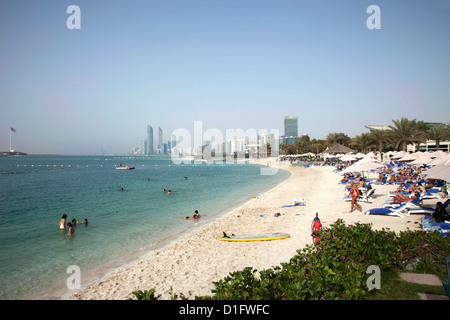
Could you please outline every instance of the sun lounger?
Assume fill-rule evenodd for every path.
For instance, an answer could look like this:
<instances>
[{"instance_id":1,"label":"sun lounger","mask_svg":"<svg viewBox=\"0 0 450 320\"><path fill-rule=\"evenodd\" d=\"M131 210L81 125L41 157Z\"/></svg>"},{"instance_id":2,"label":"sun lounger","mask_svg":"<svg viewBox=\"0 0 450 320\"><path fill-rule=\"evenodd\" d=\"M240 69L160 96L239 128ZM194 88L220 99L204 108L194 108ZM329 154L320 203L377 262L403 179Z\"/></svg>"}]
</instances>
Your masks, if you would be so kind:
<instances>
[{"instance_id":1,"label":"sun lounger","mask_svg":"<svg viewBox=\"0 0 450 320\"><path fill-rule=\"evenodd\" d=\"M385 203L383 203L382 207L385 208L389 208L396 207L400 204L396 203L394 203L391 199L387 199ZM410 202L406 202L408 203L413 204L419 204L422 200L422 194L420 194L417 198Z\"/></svg>"},{"instance_id":2,"label":"sun lounger","mask_svg":"<svg viewBox=\"0 0 450 320\"><path fill-rule=\"evenodd\" d=\"M427 193L423 195L423 199L440 199L439 193L440 189L441 188L434 187L427 190Z\"/></svg>"},{"instance_id":3,"label":"sun lounger","mask_svg":"<svg viewBox=\"0 0 450 320\"><path fill-rule=\"evenodd\" d=\"M302 198L295 198L297 199L293 199L293 204L291 205L285 205L281 207L287 207L302 206L306 206L306 203L304 199Z\"/></svg>"},{"instance_id":4,"label":"sun lounger","mask_svg":"<svg viewBox=\"0 0 450 320\"><path fill-rule=\"evenodd\" d=\"M376 208L370 209L365 212L366 215L382 215L393 216L397 216L402 218L408 215L409 215L409 213L407 209L405 204L395 208Z\"/></svg>"},{"instance_id":5,"label":"sun lounger","mask_svg":"<svg viewBox=\"0 0 450 320\"><path fill-rule=\"evenodd\" d=\"M358 201L366 202L371 203L373 200L371 196L374 194L375 190L376 189L370 189L365 193L367 194L360 195L357 200ZM352 197L350 196L345 196L343 199L344 203L346 201L351 201L352 199Z\"/></svg>"},{"instance_id":6,"label":"sun lounger","mask_svg":"<svg viewBox=\"0 0 450 320\"><path fill-rule=\"evenodd\" d=\"M295 203L297 204L289 205L284 205L281 207L285 208L283 207L289 207L302 206L306 206L306 204Z\"/></svg>"}]
</instances>

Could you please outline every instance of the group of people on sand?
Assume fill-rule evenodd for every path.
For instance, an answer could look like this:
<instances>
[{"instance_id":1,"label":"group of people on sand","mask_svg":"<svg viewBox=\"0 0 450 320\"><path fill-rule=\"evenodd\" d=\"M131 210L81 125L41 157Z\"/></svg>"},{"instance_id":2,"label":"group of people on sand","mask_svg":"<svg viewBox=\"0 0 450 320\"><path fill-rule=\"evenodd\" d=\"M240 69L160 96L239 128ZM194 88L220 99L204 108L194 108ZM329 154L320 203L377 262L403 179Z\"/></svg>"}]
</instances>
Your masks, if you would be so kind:
<instances>
[{"instance_id":1,"label":"group of people on sand","mask_svg":"<svg viewBox=\"0 0 450 320\"><path fill-rule=\"evenodd\" d=\"M64 213L60 221L59 226L60 230L65 230L67 226L68 228L68 234L65 235L68 236L73 236L74 234L75 229L74 228L77 224L78 223L76 219L72 219L72 221L71 222L67 222L66 219L67 219L67 215L65 214ZM82 223L87 226L88 224L88 219L84 219Z\"/></svg>"}]
</instances>

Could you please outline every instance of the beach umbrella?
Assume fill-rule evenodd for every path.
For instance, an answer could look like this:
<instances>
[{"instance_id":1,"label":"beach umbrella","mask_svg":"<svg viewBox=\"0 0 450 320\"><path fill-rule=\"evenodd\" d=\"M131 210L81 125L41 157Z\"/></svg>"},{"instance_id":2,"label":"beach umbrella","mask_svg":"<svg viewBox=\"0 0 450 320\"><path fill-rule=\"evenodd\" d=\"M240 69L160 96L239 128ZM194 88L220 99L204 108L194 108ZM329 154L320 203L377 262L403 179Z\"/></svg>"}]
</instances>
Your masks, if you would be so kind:
<instances>
[{"instance_id":1,"label":"beach umbrella","mask_svg":"<svg viewBox=\"0 0 450 320\"><path fill-rule=\"evenodd\" d=\"M407 154L403 156L402 157L397 159L397 161L402 162L415 160L417 158L411 154Z\"/></svg>"},{"instance_id":2,"label":"beach umbrella","mask_svg":"<svg viewBox=\"0 0 450 320\"><path fill-rule=\"evenodd\" d=\"M375 159L370 156L365 156L365 157L359 160L358 163L361 164L371 162L376 162L376 159Z\"/></svg>"},{"instance_id":3,"label":"beach umbrella","mask_svg":"<svg viewBox=\"0 0 450 320\"><path fill-rule=\"evenodd\" d=\"M417 159L426 158L426 154L425 156L422 152L414 152L416 153L406 154L397 161L401 161L399 162L407 161L412 161Z\"/></svg>"},{"instance_id":4,"label":"beach umbrella","mask_svg":"<svg viewBox=\"0 0 450 320\"><path fill-rule=\"evenodd\" d=\"M370 171L375 170L384 166L383 164L378 163L374 161L369 161L361 162L361 160L360 160L347 168L340 173L342 174L354 172L359 172Z\"/></svg>"},{"instance_id":5,"label":"beach umbrella","mask_svg":"<svg viewBox=\"0 0 450 320\"><path fill-rule=\"evenodd\" d=\"M342 145L338 144L335 145L331 147L326 149L323 153L337 154L342 153L349 153L354 152L356 151L352 149Z\"/></svg>"},{"instance_id":6,"label":"beach umbrella","mask_svg":"<svg viewBox=\"0 0 450 320\"><path fill-rule=\"evenodd\" d=\"M399 159L406 155L407 153L404 151L400 151L396 153L391 156L391 159Z\"/></svg>"},{"instance_id":7,"label":"beach umbrella","mask_svg":"<svg viewBox=\"0 0 450 320\"><path fill-rule=\"evenodd\" d=\"M390 157L390 153L386 153L385 155L384 153L383 160L382 162L385 163L389 164L391 161Z\"/></svg>"},{"instance_id":8,"label":"beach umbrella","mask_svg":"<svg viewBox=\"0 0 450 320\"><path fill-rule=\"evenodd\" d=\"M424 156L420 157L419 155L419 157L411 162L409 163L412 164L427 164L431 159L432 158Z\"/></svg>"},{"instance_id":9,"label":"beach umbrella","mask_svg":"<svg viewBox=\"0 0 450 320\"><path fill-rule=\"evenodd\" d=\"M444 180L450 183L450 165L440 164L426 171L426 179L435 179Z\"/></svg>"},{"instance_id":10,"label":"beach umbrella","mask_svg":"<svg viewBox=\"0 0 450 320\"><path fill-rule=\"evenodd\" d=\"M440 156L433 158L435 159L430 159L427 163L427 165L434 166L434 165L443 164L450 159L450 156L446 155L442 156Z\"/></svg>"},{"instance_id":11,"label":"beach umbrella","mask_svg":"<svg viewBox=\"0 0 450 320\"><path fill-rule=\"evenodd\" d=\"M441 150L437 150L439 151L431 152L430 151L430 156L434 158L444 156L448 156L449 154Z\"/></svg>"},{"instance_id":12,"label":"beach umbrella","mask_svg":"<svg viewBox=\"0 0 450 320\"><path fill-rule=\"evenodd\" d=\"M354 161L358 159L355 156L351 155L344 155L340 157L340 160L343 161Z\"/></svg>"}]
</instances>

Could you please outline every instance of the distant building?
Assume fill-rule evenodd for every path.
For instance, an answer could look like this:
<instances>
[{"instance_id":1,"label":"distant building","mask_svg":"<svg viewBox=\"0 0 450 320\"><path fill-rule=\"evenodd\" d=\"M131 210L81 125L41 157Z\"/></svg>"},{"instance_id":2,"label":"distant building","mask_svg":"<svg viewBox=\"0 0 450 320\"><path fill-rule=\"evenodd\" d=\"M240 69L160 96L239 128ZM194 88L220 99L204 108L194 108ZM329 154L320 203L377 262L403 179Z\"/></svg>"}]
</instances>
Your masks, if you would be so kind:
<instances>
[{"instance_id":1,"label":"distant building","mask_svg":"<svg viewBox=\"0 0 450 320\"><path fill-rule=\"evenodd\" d=\"M143 155L147 154L147 140L143 140L141 146L141 155Z\"/></svg>"},{"instance_id":2,"label":"distant building","mask_svg":"<svg viewBox=\"0 0 450 320\"><path fill-rule=\"evenodd\" d=\"M284 119L284 136L289 137L294 137L298 136L298 117L296 116L285 116Z\"/></svg>"},{"instance_id":3,"label":"distant building","mask_svg":"<svg viewBox=\"0 0 450 320\"><path fill-rule=\"evenodd\" d=\"M153 154L153 129L149 124L147 127L147 143L146 154Z\"/></svg>"},{"instance_id":4,"label":"distant building","mask_svg":"<svg viewBox=\"0 0 450 320\"><path fill-rule=\"evenodd\" d=\"M284 136L279 138L279 143L286 143L290 145L291 145L296 141L300 140L303 137L301 136L292 136L288 137Z\"/></svg>"},{"instance_id":5,"label":"distant building","mask_svg":"<svg viewBox=\"0 0 450 320\"><path fill-rule=\"evenodd\" d=\"M157 153L160 154L164 154L163 145L163 133L161 128L159 126L158 129L158 140Z\"/></svg>"},{"instance_id":6,"label":"distant building","mask_svg":"<svg viewBox=\"0 0 450 320\"><path fill-rule=\"evenodd\" d=\"M407 147L407 151L409 152L422 151L437 151L437 149L436 142L432 140L427 140L427 142L425 143L419 143L418 145L412 144L408 144ZM366 128L370 130L370 132L372 132L378 130L392 130L389 126L383 125L365 125ZM450 141L440 141L439 146L440 150L449 152L450 150ZM426 122L430 127L444 125L443 123L430 122Z\"/></svg>"},{"instance_id":7,"label":"distant building","mask_svg":"<svg viewBox=\"0 0 450 320\"><path fill-rule=\"evenodd\" d=\"M378 130L390 130L392 129L388 126L382 125L365 125L366 128L370 130L370 132Z\"/></svg>"}]
</instances>

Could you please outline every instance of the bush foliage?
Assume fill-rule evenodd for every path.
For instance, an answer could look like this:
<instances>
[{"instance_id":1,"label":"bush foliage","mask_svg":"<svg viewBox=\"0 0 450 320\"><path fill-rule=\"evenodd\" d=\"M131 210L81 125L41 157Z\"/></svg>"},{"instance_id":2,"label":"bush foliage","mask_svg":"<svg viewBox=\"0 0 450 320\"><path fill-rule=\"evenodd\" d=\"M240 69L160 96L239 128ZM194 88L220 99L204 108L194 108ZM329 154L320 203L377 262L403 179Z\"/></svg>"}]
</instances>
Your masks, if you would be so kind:
<instances>
[{"instance_id":1,"label":"bush foliage","mask_svg":"<svg viewBox=\"0 0 450 320\"><path fill-rule=\"evenodd\" d=\"M342 219L319 232L320 240L316 245L309 245L298 251L290 261L269 269L260 271L249 267L241 271L233 272L223 279L213 283L215 287L212 291L213 295L209 296L196 297L196 299L231 300L269 300L292 299L296 300L341 299L365 299L371 294L366 282L369 276L366 269L372 265L378 266L381 270L396 269L403 270L412 258L417 258L421 262L415 265L416 271L425 272L444 273L445 257L450 255L450 237L440 235L437 231L433 232L415 231L410 230L397 234L387 229L377 230L372 230L372 225L356 223L351 225L345 225ZM141 299L148 297L159 299L152 290L152 296L144 295L139 291L135 291L135 296ZM172 294L172 300L180 297Z\"/></svg>"}]
</instances>

